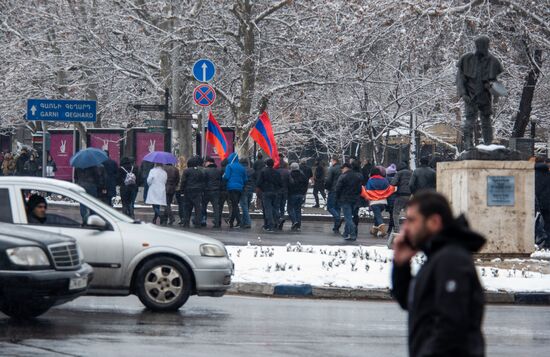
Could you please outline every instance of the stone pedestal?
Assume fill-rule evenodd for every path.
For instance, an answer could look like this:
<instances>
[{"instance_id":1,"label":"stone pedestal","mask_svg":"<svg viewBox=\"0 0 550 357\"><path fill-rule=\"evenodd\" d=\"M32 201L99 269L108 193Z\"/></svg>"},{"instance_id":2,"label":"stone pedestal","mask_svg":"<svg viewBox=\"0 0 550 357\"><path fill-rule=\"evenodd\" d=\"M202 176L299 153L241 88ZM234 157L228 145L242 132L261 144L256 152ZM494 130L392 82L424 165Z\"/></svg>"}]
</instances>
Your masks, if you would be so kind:
<instances>
[{"instance_id":1,"label":"stone pedestal","mask_svg":"<svg viewBox=\"0 0 550 357\"><path fill-rule=\"evenodd\" d=\"M485 236L488 241L480 253L493 254L512 255L533 253L534 249L534 169L533 164L525 161L489 161L468 160L462 161L437 163L437 189L449 199L455 215L464 213L468 219L472 228Z\"/></svg>"}]
</instances>

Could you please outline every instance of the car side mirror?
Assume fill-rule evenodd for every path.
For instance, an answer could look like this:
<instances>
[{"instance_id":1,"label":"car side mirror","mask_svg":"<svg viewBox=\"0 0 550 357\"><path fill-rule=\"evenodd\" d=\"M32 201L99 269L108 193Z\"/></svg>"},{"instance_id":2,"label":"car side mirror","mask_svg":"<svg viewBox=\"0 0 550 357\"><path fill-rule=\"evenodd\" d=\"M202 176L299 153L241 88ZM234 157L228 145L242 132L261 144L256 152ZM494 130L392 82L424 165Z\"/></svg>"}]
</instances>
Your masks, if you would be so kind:
<instances>
[{"instance_id":1,"label":"car side mirror","mask_svg":"<svg viewBox=\"0 0 550 357\"><path fill-rule=\"evenodd\" d=\"M90 215L87 219L86 224L87 226L100 229L106 229L108 225L106 221L104 219L97 215Z\"/></svg>"}]
</instances>

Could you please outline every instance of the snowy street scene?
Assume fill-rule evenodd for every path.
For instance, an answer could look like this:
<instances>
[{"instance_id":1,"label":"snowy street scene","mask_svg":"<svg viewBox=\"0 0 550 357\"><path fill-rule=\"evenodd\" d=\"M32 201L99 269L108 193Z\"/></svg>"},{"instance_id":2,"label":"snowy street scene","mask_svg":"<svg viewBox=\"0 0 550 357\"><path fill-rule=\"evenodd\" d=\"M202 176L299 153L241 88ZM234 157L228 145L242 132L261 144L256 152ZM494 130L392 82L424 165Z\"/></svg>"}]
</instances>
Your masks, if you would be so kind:
<instances>
[{"instance_id":1,"label":"snowy street scene","mask_svg":"<svg viewBox=\"0 0 550 357\"><path fill-rule=\"evenodd\" d=\"M111 0L0 0L0 357L45 356L104 357L179 356L261 357L434 356L547 356L550 339L550 0Z\"/></svg>"}]
</instances>

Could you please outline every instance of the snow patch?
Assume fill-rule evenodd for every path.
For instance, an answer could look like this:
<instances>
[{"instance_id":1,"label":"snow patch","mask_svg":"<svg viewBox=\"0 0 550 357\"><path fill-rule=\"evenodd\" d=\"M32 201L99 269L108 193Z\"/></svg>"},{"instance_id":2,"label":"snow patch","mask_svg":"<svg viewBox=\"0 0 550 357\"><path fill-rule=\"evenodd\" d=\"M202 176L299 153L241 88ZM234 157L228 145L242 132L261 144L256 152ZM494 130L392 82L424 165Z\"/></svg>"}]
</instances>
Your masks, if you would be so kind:
<instances>
[{"instance_id":1,"label":"snow patch","mask_svg":"<svg viewBox=\"0 0 550 357\"><path fill-rule=\"evenodd\" d=\"M506 147L502 145L490 144L492 145L487 145L479 144L481 145L477 145L476 148L481 151L484 151L489 152L504 149L506 149Z\"/></svg>"},{"instance_id":2,"label":"snow patch","mask_svg":"<svg viewBox=\"0 0 550 357\"><path fill-rule=\"evenodd\" d=\"M253 245L249 243L247 246L227 246L230 258L235 262L235 271L234 282L279 284L295 285L300 284L308 284L321 287L363 288L389 289L391 285L391 275L393 251L384 246L304 246L299 243L285 246L269 246ZM501 269L489 266L477 268L483 287L489 291L528 292L550 292L550 274L544 274L529 268L515 269ZM412 261L412 272L416 273L425 260L425 255L419 254Z\"/></svg>"}]
</instances>

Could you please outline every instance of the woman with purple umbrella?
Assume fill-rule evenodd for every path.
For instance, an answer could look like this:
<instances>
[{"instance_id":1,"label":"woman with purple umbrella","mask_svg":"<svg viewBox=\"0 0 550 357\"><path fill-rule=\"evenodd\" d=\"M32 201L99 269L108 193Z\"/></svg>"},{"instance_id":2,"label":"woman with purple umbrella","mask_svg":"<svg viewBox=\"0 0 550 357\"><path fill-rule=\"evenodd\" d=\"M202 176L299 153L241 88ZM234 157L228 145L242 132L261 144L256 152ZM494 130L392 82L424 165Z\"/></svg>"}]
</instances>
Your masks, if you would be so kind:
<instances>
[{"instance_id":1,"label":"woman with purple umbrella","mask_svg":"<svg viewBox=\"0 0 550 357\"><path fill-rule=\"evenodd\" d=\"M150 170L149 174L147 178L147 183L149 187L145 203L152 205L154 212L153 224L157 224L157 220L160 219L161 211L161 206L166 206L166 191L167 173L163 168L163 164L175 164L177 160L171 153L163 152L152 152L144 157L144 160L155 163L154 168Z\"/></svg>"}]
</instances>

